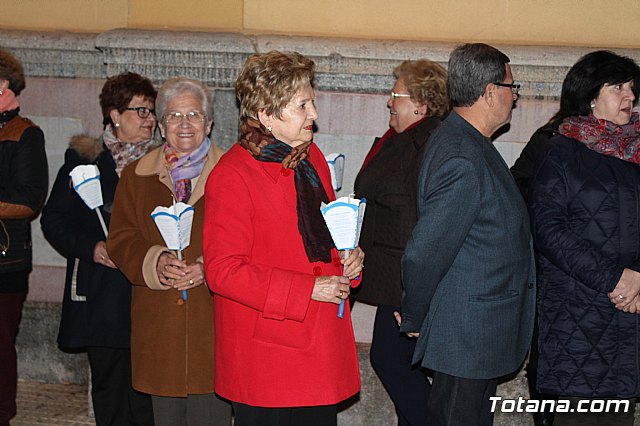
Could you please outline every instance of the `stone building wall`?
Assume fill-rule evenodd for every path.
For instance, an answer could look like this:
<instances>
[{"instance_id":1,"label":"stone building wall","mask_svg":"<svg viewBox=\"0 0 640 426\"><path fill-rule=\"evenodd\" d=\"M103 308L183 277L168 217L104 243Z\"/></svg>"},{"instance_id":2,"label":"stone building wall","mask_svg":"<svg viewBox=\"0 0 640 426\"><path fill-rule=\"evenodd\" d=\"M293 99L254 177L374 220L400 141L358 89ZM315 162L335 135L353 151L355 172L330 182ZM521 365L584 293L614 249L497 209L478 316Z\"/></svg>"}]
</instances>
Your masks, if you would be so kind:
<instances>
[{"instance_id":1,"label":"stone building wall","mask_svg":"<svg viewBox=\"0 0 640 426\"><path fill-rule=\"evenodd\" d=\"M393 84L392 69L403 60L426 58L446 65L453 44L410 41L278 36L274 35L247 35L235 33L187 32L117 29L97 34L0 30L0 45L11 50L22 60L28 77L27 88L20 97L23 112L32 117L46 130L51 183L59 167L70 135L83 131L96 136L101 132L101 116L98 104L98 95L106 77L125 71L134 71L149 77L156 85L173 76L185 76L201 80L212 89L214 96L214 121L213 140L226 149L237 140L238 110L233 90L234 81L245 59L254 52L265 52L273 49L298 51L312 58L317 64L317 103L319 115L315 140L325 153L338 152L346 154L346 169L341 196L352 191L354 178L374 138L384 133L388 125L387 94ZM531 134L555 112L562 82L567 70L578 58L593 49L570 47L499 45L510 58L515 80L522 84L521 94L514 111L511 125L494 142L508 164L512 164ZM35 264L30 301L60 301L63 281L63 261L43 239L36 222L35 229ZM357 341L369 342L373 310L363 306L355 311ZM620 53L640 61L640 49L615 49Z\"/></svg>"},{"instance_id":2,"label":"stone building wall","mask_svg":"<svg viewBox=\"0 0 640 426\"><path fill-rule=\"evenodd\" d=\"M185 76L201 80L214 90L214 121L213 140L224 148L230 147L237 139L238 111L233 90L233 83L245 59L254 52L265 52L273 49L298 51L314 59L317 65L317 103L319 115L315 140L325 153L338 152L346 154L346 167L342 195L351 192L355 175L374 138L384 133L388 125L387 94L393 84L392 69L403 60L426 58L446 65L453 44L410 41L278 36L272 35L246 35L235 33L186 32L117 29L97 34L0 30L0 45L10 49L22 60L28 77L27 88L20 97L23 112L36 120L46 130L51 182L60 165L70 135L83 131L97 136L101 131L101 116L98 104L98 95L106 77L125 71L139 72L158 84L170 77ZM498 47L510 57L514 78L523 85L510 127L495 140L496 145L508 164L512 164L531 134L555 112L562 81L567 69L590 48L503 45ZM63 260L43 239L36 223L35 230L35 267L30 301L61 301ZM358 341L370 341L372 310L362 307L355 317ZM640 49L616 49L620 53L640 61Z\"/></svg>"}]
</instances>

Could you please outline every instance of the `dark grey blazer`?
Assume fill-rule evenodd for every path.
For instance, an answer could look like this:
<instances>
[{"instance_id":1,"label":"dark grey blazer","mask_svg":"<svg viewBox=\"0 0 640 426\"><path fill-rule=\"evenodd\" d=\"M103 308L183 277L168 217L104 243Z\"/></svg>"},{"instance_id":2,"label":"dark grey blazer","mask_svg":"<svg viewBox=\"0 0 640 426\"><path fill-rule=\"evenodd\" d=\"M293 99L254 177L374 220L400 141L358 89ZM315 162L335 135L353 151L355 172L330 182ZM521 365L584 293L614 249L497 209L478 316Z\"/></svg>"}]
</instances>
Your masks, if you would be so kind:
<instances>
[{"instance_id":1,"label":"dark grey blazer","mask_svg":"<svg viewBox=\"0 0 640 426\"><path fill-rule=\"evenodd\" d=\"M413 360L426 368L463 378L478 379L494 378L514 372L523 361L531 343L535 306L535 270L527 210L506 164L494 146L470 124L453 111L430 138L418 180L418 221L409 240L402 262L404 291L402 304L403 320L401 332L420 332Z\"/></svg>"}]
</instances>

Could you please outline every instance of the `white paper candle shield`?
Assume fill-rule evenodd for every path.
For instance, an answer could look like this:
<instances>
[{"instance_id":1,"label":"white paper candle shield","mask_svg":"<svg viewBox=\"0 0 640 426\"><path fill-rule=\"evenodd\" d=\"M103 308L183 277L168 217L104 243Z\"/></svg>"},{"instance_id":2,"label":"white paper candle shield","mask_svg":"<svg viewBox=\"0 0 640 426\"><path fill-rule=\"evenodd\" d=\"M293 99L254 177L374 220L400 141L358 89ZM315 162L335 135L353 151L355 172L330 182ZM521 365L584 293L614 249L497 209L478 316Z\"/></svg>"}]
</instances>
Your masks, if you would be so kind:
<instances>
[{"instance_id":1,"label":"white paper candle shield","mask_svg":"<svg viewBox=\"0 0 640 426\"><path fill-rule=\"evenodd\" d=\"M362 222L366 205L366 200L361 200L350 197L342 197L326 205L321 206L321 211L329 230L335 245L338 250L347 250L354 249L358 244Z\"/></svg>"},{"instance_id":2,"label":"white paper candle shield","mask_svg":"<svg viewBox=\"0 0 640 426\"><path fill-rule=\"evenodd\" d=\"M103 205L103 201L100 182L100 173L98 167L95 165L91 164L89 165L81 165L77 166L71 171L69 175L71 178L74 189L89 208L93 210Z\"/></svg>"},{"instance_id":3,"label":"white paper candle shield","mask_svg":"<svg viewBox=\"0 0 640 426\"><path fill-rule=\"evenodd\" d=\"M171 250L182 250L189 246L190 242L190 237L194 213L194 208L187 204L180 202L172 206L166 207L159 206L154 209L151 215L163 238L167 247Z\"/></svg>"},{"instance_id":4,"label":"white paper candle shield","mask_svg":"<svg viewBox=\"0 0 640 426\"><path fill-rule=\"evenodd\" d=\"M325 157L331 173L332 186L335 192L341 190L344 172L345 156L342 154L336 153L332 153L325 156Z\"/></svg>"}]
</instances>

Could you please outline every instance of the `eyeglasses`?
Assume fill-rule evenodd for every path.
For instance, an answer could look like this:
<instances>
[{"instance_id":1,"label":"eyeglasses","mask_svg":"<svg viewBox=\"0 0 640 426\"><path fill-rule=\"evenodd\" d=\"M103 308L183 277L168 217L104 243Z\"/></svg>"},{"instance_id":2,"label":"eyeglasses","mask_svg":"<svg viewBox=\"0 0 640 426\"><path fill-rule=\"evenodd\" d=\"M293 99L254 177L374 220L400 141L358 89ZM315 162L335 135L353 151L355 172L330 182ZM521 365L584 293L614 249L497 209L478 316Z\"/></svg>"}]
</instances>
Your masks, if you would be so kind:
<instances>
[{"instance_id":1,"label":"eyeglasses","mask_svg":"<svg viewBox=\"0 0 640 426\"><path fill-rule=\"evenodd\" d=\"M129 107L125 109L131 111L136 111L138 116L143 119L147 118L152 113L155 117L155 109L150 109L146 107Z\"/></svg>"},{"instance_id":2,"label":"eyeglasses","mask_svg":"<svg viewBox=\"0 0 640 426\"><path fill-rule=\"evenodd\" d=\"M171 124L177 124L182 122L184 117L190 123L200 123L204 121L206 116L198 111L192 111L185 114L178 112L173 112L167 113L165 117L166 123Z\"/></svg>"},{"instance_id":3,"label":"eyeglasses","mask_svg":"<svg viewBox=\"0 0 640 426\"><path fill-rule=\"evenodd\" d=\"M393 91L391 91L390 95L391 99L395 100L397 98L401 97L405 97L410 98L411 96L410 94L406 93L397 93Z\"/></svg>"},{"instance_id":4,"label":"eyeglasses","mask_svg":"<svg viewBox=\"0 0 640 426\"><path fill-rule=\"evenodd\" d=\"M511 88L512 94L518 94L521 84L515 83L515 82L510 84L506 83L494 82L493 84L497 86Z\"/></svg>"}]
</instances>

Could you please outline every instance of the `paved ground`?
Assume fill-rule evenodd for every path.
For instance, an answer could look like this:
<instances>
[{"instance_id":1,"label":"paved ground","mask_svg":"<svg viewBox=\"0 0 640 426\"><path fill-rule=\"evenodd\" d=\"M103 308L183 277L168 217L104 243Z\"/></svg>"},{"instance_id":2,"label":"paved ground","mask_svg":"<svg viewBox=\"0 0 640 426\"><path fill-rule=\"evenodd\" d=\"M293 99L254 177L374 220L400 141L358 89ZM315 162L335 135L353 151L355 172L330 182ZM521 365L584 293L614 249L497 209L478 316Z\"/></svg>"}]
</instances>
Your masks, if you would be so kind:
<instances>
[{"instance_id":1,"label":"paved ground","mask_svg":"<svg viewBox=\"0 0 640 426\"><path fill-rule=\"evenodd\" d=\"M88 411L87 386L71 384L49 384L19 381L18 386L18 394L17 398L18 414L11 422L11 426L95 426L95 420L87 415Z\"/></svg>"}]
</instances>

